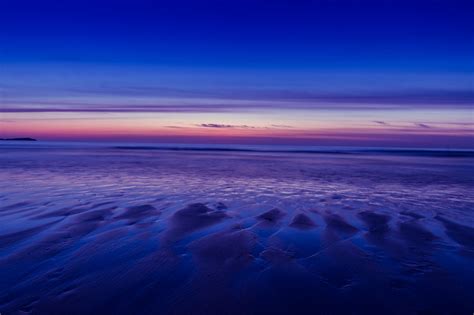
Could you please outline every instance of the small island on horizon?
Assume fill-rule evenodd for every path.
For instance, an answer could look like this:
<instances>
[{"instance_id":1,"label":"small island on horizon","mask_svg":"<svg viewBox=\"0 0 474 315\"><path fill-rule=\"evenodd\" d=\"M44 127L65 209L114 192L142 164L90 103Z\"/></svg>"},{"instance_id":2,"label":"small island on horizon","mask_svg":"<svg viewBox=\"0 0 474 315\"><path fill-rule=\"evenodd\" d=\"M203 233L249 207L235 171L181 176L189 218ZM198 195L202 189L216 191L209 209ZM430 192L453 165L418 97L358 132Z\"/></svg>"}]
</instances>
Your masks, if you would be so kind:
<instances>
[{"instance_id":1,"label":"small island on horizon","mask_svg":"<svg viewBox=\"0 0 474 315\"><path fill-rule=\"evenodd\" d=\"M20 138L0 138L0 141L39 141L36 139L27 137L24 137Z\"/></svg>"}]
</instances>

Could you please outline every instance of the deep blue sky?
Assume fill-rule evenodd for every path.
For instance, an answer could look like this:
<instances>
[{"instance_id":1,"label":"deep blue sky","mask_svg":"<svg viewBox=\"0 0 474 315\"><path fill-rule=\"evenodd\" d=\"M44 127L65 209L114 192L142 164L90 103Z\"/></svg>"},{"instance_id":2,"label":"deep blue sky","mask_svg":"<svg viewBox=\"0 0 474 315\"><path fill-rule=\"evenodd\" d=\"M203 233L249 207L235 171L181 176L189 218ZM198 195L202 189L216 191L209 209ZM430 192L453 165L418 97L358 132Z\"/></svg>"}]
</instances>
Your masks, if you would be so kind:
<instances>
[{"instance_id":1,"label":"deep blue sky","mask_svg":"<svg viewBox=\"0 0 474 315\"><path fill-rule=\"evenodd\" d=\"M382 1L130 1L2 1L0 13L1 62L39 62L52 61L112 63L155 64L171 66L251 68L305 68L339 70L388 70L465 72L474 70L472 58L474 51L473 31L474 1Z\"/></svg>"}]
</instances>

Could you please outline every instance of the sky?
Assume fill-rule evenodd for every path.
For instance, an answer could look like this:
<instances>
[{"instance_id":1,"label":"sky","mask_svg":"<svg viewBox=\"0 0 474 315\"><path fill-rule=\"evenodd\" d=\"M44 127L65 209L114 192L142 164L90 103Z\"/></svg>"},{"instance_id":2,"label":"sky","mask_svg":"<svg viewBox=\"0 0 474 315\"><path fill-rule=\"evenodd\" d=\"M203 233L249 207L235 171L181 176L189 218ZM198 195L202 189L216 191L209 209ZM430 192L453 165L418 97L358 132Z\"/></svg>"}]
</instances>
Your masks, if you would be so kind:
<instances>
[{"instance_id":1,"label":"sky","mask_svg":"<svg viewBox=\"0 0 474 315\"><path fill-rule=\"evenodd\" d=\"M46 140L267 144L474 148L474 1L448 0L346 1L338 0L303 1L222 1L143 1L38 1L6 0L0 6L0 137L30 137Z\"/></svg>"}]
</instances>

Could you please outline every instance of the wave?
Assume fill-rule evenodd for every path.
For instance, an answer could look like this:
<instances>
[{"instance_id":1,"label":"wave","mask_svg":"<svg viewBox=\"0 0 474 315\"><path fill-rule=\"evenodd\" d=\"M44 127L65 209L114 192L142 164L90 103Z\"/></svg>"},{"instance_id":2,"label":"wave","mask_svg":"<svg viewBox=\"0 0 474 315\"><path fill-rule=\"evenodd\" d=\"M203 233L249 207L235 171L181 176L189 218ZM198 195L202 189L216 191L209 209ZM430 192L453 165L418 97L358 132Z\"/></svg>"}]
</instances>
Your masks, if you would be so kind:
<instances>
[{"instance_id":1,"label":"wave","mask_svg":"<svg viewBox=\"0 0 474 315\"><path fill-rule=\"evenodd\" d=\"M269 149L247 148L213 147L191 147L169 146L114 146L113 149L128 150L146 150L169 151L186 151L209 152L231 152L254 153L284 153L307 154L320 154L343 155L387 155L410 156L435 157L474 157L474 151L466 150L443 150L421 149L338 149Z\"/></svg>"}]
</instances>

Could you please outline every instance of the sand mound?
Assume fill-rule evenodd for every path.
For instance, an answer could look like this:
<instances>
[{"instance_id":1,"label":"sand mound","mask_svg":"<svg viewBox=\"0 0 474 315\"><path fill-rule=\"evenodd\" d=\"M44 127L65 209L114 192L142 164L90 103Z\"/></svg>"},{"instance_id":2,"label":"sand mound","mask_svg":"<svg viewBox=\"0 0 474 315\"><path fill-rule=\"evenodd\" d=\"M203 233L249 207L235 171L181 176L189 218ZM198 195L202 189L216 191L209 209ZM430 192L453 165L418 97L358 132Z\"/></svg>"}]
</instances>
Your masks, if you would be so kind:
<instances>
[{"instance_id":1,"label":"sand mound","mask_svg":"<svg viewBox=\"0 0 474 315\"><path fill-rule=\"evenodd\" d=\"M443 223L447 231L447 235L455 241L461 245L474 250L474 228L473 228L456 223L440 216L436 216L435 218Z\"/></svg>"},{"instance_id":2,"label":"sand mound","mask_svg":"<svg viewBox=\"0 0 474 315\"><path fill-rule=\"evenodd\" d=\"M160 214L160 212L154 207L150 205L146 204L145 205L135 206L127 208L125 212L117 217L117 219L125 219L129 221L129 224L133 224L143 219L149 219L150 217L154 217Z\"/></svg>"},{"instance_id":3,"label":"sand mound","mask_svg":"<svg viewBox=\"0 0 474 315\"><path fill-rule=\"evenodd\" d=\"M168 236L174 238L178 238L186 234L199 229L215 224L228 217L226 213L220 210L214 210L201 203L194 203L174 213L170 219L171 227Z\"/></svg>"},{"instance_id":4,"label":"sand mound","mask_svg":"<svg viewBox=\"0 0 474 315\"><path fill-rule=\"evenodd\" d=\"M327 228L335 231L338 232L350 234L356 233L358 230L357 228L353 226L348 223L340 216L336 214L329 214L325 216L324 216L327 226Z\"/></svg>"},{"instance_id":5,"label":"sand mound","mask_svg":"<svg viewBox=\"0 0 474 315\"><path fill-rule=\"evenodd\" d=\"M304 214L301 213L296 215L290 225L292 227L300 229L310 229L316 226L316 225L311 218Z\"/></svg>"},{"instance_id":6,"label":"sand mound","mask_svg":"<svg viewBox=\"0 0 474 315\"><path fill-rule=\"evenodd\" d=\"M274 223L280 220L284 215L284 213L280 210L276 208L273 209L268 211L262 214L257 217L258 219L263 221L267 223Z\"/></svg>"},{"instance_id":7,"label":"sand mound","mask_svg":"<svg viewBox=\"0 0 474 315\"><path fill-rule=\"evenodd\" d=\"M389 231L388 223L390 219L390 217L386 215L378 214L368 211L363 211L358 214L358 216L367 226L370 233L383 234Z\"/></svg>"}]
</instances>

